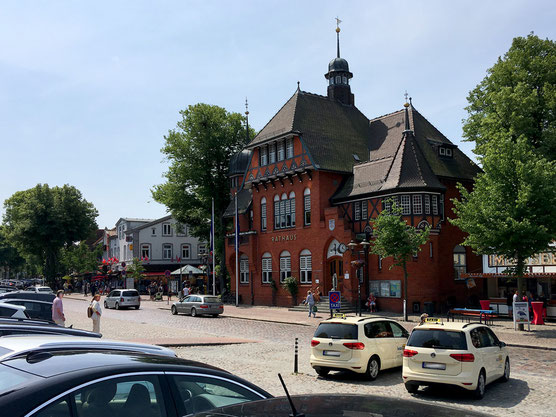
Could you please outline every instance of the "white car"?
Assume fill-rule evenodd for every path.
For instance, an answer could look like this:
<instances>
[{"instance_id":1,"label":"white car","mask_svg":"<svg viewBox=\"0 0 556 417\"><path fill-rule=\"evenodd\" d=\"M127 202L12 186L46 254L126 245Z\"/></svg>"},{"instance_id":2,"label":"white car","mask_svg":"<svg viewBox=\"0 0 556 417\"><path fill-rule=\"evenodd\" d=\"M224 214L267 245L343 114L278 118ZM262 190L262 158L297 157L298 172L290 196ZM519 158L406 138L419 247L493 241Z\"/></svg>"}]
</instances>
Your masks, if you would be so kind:
<instances>
[{"instance_id":1,"label":"white car","mask_svg":"<svg viewBox=\"0 0 556 417\"><path fill-rule=\"evenodd\" d=\"M46 286L32 286L34 287L29 287L24 290L25 291L39 293L48 293L52 294L53 292L53 291L50 287Z\"/></svg>"},{"instance_id":2,"label":"white car","mask_svg":"<svg viewBox=\"0 0 556 417\"><path fill-rule=\"evenodd\" d=\"M176 353L167 348L154 345L134 343L81 336L57 335L10 335L0 338L0 362L15 356L20 356L32 352L63 350L114 350L132 352L139 352L172 357L176 357Z\"/></svg>"},{"instance_id":3,"label":"white car","mask_svg":"<svg viewBox=\"0 0 556 417\"><path fill-rule=\"evenodd\" d=\"M393 320L378 318L343 317L329 319L320 323L311 342L311 352L310 363L319 376L325 377L330 371L348 370L358 373L366 373L369 380L374 380L381 369L397 367L402 365L402 355L408 336L408 332L400 324Z\"/></svg>"},{"instance_id":4,"label":"white car","mask_svg":"<svg viewBox=\"0 0 556 417\"><path fill-rule=\"evenodd\" d=\"M23 319L27 319L31 317L25 312L26 308L24 306L16 305L8 303L0 302L0 317L5 317Z\"/></svg>"},{"instance_id":5,"label":"white car","mask_svg":"<svg viewBox=\"0 0 556 417\"><path fill-rule=\"evenodd\" d=\"M479 399L483 398L487 384L499 379L504 382L508 381L510 377L510 361L505 343L501 342L490 328L483 324L471 323L445 323L437 319L416 327L412 332L404 351L402 377L406 388L409 393L416 393L420 385L447 384L457 386L474 392L474 396Z\"/></svg>"},{"instance_id":6,"label":"white car","mask_svg":"<svg viewBox=\"0 0 556 417\"><path fill-rule=\"evenodd\" d=\"M118 309L132 307L139 309L141 300L140 295L138 291L134 289L117 289L112 291L105 297L104 304L104 308L113 308Z\"/></svg>"}]
</instances>

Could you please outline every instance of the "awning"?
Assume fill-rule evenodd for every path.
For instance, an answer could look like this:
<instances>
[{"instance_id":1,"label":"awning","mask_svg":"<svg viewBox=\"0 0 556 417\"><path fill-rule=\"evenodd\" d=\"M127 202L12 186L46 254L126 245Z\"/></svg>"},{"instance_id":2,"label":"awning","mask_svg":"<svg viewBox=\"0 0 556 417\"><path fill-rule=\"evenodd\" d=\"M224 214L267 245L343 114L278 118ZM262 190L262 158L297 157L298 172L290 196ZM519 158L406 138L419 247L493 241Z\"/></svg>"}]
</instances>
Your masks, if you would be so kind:
<instances>
[{"instance_id":1,"label":"awning","mask_svg":"<svg viewBox=\"0 0 556 417\"><path fill-rule=\"evenodd\" d=\"M501 273L463 273L459 275L462 279L471 278L516 278L516 276L511 274ZM550 279L556 278L556 273L550 272L539 272L537 273L526 273L522 276L525 278L552 278Z\"/></svg>"},{"instance_id":2,"label":"awning","mask_svg":"<svg viewBox=\"0 0 556 417\"><path fill-rule=\"evenodd\" d=\"M186 265L172 272L171 275L180 275L180 273L183 275L188 275L191 271L191 274L196 275L203 275L204 273L201 269L194 267L190 265Z\"/></svg>"}]
</instances>

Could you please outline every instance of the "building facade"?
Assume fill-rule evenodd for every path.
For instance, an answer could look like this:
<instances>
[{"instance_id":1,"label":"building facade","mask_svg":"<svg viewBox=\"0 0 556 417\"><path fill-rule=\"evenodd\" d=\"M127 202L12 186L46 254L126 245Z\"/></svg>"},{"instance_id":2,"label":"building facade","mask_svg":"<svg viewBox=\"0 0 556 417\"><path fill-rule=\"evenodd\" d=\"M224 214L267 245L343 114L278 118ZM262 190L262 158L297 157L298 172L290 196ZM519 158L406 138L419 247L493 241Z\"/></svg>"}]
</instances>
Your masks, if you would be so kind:
<instances>
[{"instance_id":1,"label":"building facade","mask_svg":"<svg viewBox=\"0 0 556 417\"><path fill-rule=\"evenodd\" d=\"M361 302L372 292L377 296L379 309L401 312L403 273L400 268L391 268L391 259L370 254L365 245L349 243L372 242L372 221L385 207L389 198L394 198L401 207L407 224L417 227L432 226L431 238L409 265L408 308L416 312L422 311L426 302L434 303L435 310L442 310L451 305L477 304L484 291L482 280L461 279L462 272L481 272L481 258L462 245L464 234L446 220L453 215L451 199L459 196L457 182L470 189L479 168L409 103L400 110L370 120L357 109L350 85L351 74L347 61L340 57L338 45L337 57L332 60L325 75L328 84L326 97L296 89L293 95L241 153L231 160L229 174L232 195L236 195L239 228L238 289L244 303L291 305L291 296L279 285L289 276L299 281L301 298L310 289L318 289L324 296L333 288L339 289L346 299L354 303ZM225 212L230 225L226 249L226 263L232 279L232 289L236 290L235 229L235 200Z\"/></svg>"}]
</instances>

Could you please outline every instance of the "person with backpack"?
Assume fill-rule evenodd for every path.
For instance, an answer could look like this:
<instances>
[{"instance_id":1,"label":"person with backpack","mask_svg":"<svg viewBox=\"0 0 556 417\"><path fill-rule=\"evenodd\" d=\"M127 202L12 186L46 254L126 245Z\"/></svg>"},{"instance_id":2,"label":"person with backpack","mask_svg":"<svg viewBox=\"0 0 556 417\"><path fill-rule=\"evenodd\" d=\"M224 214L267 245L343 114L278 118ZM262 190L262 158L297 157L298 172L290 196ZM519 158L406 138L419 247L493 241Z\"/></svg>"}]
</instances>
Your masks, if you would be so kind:
<instances>
[{"instance_id":1,"label":"person with backpack","mask_svg":"<svg viewBox=\"0 0 556 417\"><path fill-rule=\"evenodd\" d=\"M100 302L100 294L97 293L93 298L90 305L88 309L88 316L92 319L93 323L93 332L100 333L100 320L102 313Z\"/></svg>"}]
</instances>

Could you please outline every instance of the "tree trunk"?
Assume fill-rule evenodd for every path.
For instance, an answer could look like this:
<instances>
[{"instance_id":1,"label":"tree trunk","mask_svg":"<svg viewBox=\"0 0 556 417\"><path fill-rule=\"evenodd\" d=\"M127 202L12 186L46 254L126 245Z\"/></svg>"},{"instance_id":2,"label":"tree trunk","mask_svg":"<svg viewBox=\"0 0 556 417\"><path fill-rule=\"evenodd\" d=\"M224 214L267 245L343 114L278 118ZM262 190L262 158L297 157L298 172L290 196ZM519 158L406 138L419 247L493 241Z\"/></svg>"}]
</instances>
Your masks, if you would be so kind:
<instances>
[{"instance_id":1,"label":"tree trunk","mask_svg":"<svg viewBox=\"0 0 556 417\"><path fill-rule=\"evenodd\" d=\"M404 261L402 266L403 266L404 277L403 298L403 302L404 304L403 309L404 317L404 321L408 321L407 305L407 301L408 287L407 289L408 283L408 277L407 270L406 261Z\"/></svg>"},{"instance_id":2,"label":"tree trunk","mask_svg":"<svg viewBox=\"0 0 556 417\"><path fill-rule=\"evenodd\" d=\"M46 251L44 275L48 284L53 287L53 290L57 290L53 286L55 285L55 280L57 269L57 258L58 258L56 249L48 248Z\"/></svg>"},{"instance_id":3,"label":"tree trunk","mask_svg":"<svg viewBox=\"0 0 556 417\"><path fill-rule=\"evenodd\" d=\"M523 256L522 257L519 253L516 258L517 262L516 269L517 283L518 295L521 297L525 292L525 287L526 289L524 278L524 274L525 264ZM524 324L520 323L517 330L524 331Z\"/></svg>"}]
</instances>

